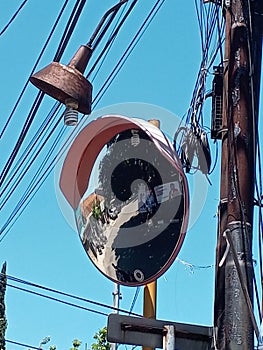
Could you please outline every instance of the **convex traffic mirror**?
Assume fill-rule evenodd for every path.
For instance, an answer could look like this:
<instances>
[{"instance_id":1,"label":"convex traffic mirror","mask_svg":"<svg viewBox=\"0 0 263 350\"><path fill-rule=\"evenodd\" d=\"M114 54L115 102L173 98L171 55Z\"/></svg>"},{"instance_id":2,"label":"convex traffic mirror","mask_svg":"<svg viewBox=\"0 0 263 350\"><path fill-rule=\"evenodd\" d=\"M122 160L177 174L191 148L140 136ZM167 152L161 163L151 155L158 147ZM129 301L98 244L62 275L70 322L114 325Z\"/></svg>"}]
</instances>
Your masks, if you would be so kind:
<instances>
[{"instance_id":1,"label":"convex traffic mirror","mask_svg":"<svg viewBox=\"0 0 263 350\"><path fill-rule=\"evenodd\" d=\"M79 235L84 248L87 254L96 267L108 278L120 284L132 286L139 286L150 282L156 279L169 268L179 252L185 236L188 219L188 188L186 179L176 153L171 142L157 127L150 123L140 119L133 119L118 115L108 115L99 118L87 125L75 139L66 156L60 176L60 188L74 211Z\"/></svg>"}]
</instances>

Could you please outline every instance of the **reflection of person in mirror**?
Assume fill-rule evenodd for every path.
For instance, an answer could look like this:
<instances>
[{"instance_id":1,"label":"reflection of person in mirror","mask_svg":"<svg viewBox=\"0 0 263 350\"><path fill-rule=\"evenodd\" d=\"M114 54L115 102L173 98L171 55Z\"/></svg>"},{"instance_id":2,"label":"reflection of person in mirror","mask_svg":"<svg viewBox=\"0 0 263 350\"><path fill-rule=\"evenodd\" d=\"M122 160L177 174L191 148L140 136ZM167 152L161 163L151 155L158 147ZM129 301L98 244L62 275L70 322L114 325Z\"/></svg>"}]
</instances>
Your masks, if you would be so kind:
<instances>
[{"instance_id":1,"label":"reflection of person in mirror","mask_svg":"<svg viewBox=\"0 0 263 350\"><path fill-rule=\"evenodd\" d=\"M171 183L170 186L169 199L172 199L176 197L178 193L177 194L177 189L175 187L174 183Z\"/></svg>"},{"instance_id":2,"label":"reflection of person in mirror","mask_svg":"<svg viewBox=\"0 0 263 350\"><path fill-rule=\"evenodd\" d=\"M138 203L138 207L139 213L145 213L147 211L146 204L144 200L144 197L142 192L140 195L140 201Z\"/></svg>"},{"instance_id":3,"label":"reflection of person in mirror","mask_svg":"<svg viewBox=\"0 0 263 350\"><path fill-rule=\"evenodd\" d=\"M146 221L147 217L147 209L145 201L145 197L144 193L141 193L140 195L140 199L138 203L138 209L140 217L141 223L144 223Z\"/></svg>"},{"instance_id":4,"label":"reflection of person in mirror","mask_svg":"<svg viewBox=\"0 0 263 350\"><path fill-rule=\"evenodd\" d=\"M152 213L154 208L156 205L155 198L152 190L150 188L149 193L146 199L146 203L147 211L150 213Z\"/></svg>"}]
</instances>

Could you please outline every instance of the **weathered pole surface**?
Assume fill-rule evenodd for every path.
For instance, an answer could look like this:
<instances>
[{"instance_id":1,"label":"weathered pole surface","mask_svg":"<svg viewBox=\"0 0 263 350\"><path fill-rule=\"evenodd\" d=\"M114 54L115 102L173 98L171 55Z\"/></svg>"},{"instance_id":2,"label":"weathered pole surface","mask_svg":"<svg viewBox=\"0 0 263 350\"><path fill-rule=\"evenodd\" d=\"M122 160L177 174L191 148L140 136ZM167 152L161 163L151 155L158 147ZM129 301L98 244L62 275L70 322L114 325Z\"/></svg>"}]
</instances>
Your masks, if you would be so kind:
<instances>
[{"instance_id":1,"label":"weathered pole surface","mask_svg":"<svg viewBox=\"0 0 263 350\"><path fill-rule=\"evenodd\" d=\"M253 303L252 235L255 175L255 157L259 96L259 88L262 46L262 0L247 1L235 0L226 0L224 6L226 25L224 75L224 81L222 143L221 174L218 239L216 259L216 275L214 324L216 332L216 348L222 350L254 350L254 326L251 307Z\"/></svg>"}]
</instances>

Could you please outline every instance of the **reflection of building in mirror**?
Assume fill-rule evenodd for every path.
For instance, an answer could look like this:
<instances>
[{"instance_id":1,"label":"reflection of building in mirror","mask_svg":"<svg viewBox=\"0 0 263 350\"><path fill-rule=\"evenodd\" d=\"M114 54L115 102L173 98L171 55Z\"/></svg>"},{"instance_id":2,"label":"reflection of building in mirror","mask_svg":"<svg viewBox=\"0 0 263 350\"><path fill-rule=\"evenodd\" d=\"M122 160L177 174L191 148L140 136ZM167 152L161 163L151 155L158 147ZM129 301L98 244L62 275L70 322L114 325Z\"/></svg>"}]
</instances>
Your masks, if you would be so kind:
<instances>
[{"instance_id":1,"label":"reflection of building in mirror","mask_svg":"<svg viewBox=\"0 0 263 350\"><path fill-rule=\"evenodd\" d=\"M179 181L175 181L167 183L155 187L154 189L158 203L161 203L174 198L178 196L182 195L182 191L179 184Z\"/></svg>"},{"instance_id":2,"label":"reflection of building in mirror","mask_svg":"<svg viewBox=\"0 0 263 350\"><path fill-rule=\"evenodd\" d=\"M90 195L80 203L78 211L76 213L77 219L77 223L82 223L79 229L79 233L83 244L87 252L91 250L96 257L97 253L102 254L102 250L106 242L106 238L103 232L103 226L106 220L104 205L104 199L102 196L95 193L93 193Z\"/></svg>"}]
</instances>

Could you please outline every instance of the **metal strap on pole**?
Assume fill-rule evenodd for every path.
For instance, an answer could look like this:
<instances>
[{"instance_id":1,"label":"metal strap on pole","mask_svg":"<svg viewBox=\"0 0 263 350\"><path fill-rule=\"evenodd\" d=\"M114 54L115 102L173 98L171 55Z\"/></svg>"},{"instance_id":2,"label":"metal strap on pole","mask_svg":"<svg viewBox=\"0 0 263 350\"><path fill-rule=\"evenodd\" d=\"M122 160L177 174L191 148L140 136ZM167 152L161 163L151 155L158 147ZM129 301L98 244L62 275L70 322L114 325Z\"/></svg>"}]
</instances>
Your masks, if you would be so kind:
<instances>
[{"instance_id":1,"label":"metal strap on pole","mask_svg":"<svg viewBox=\"0 0 263 350\"><path fill-rule=\"evenodd\" d=\"M163 349L166 350L175 350L175 330L173 325L166 325L168 326L164 326L164 331L165 329L163 340Z\"/></svg>"},{"instance_id":2,"label":"metal strap on pole","mask_svg":"<svg viewBox=\"0 0 263 350\"><path fill-rule=\"evenodd\" d=\"M244 280L237 254L231 235L231 230L227 229L224 233L223 235L226 239L229 245L231 250L238 275L241 286L248 308L252 323L257 339L259 335L259 330L256 321L255 316L253 310L253 308L249 294L247 286Z\"/></svg>"}]
</instances>

